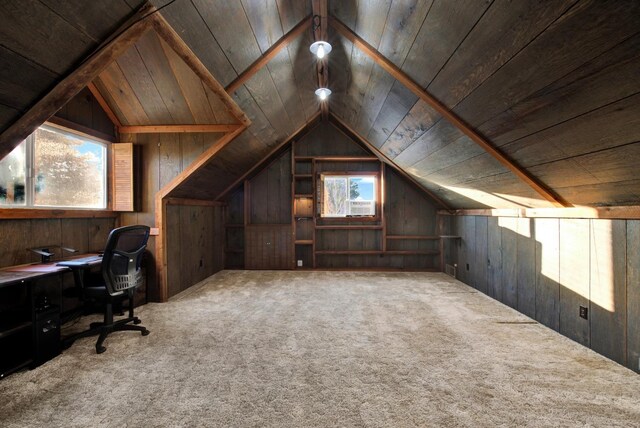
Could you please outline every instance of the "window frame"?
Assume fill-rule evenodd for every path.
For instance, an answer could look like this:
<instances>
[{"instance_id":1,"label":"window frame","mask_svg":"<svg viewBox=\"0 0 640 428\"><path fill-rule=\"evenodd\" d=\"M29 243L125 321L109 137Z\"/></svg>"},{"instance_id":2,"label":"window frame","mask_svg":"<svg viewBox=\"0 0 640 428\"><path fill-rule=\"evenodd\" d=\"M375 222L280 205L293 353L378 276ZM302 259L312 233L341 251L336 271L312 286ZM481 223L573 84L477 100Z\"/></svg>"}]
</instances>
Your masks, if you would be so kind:
<instances>
[{"instance_id":1,"label":"window frame","mask_svg":"<svg viewBox=\"0 0 640 428\"><path fill-rule=\"evenodd\" d=\"M318 200L316 216L319 220L326 223L359 222L378 222L381 218L381 173L378 171L324 171L318 173L317 200ZM373 216L346 216L342 217L326 216L322 216L324 187L324 176L363 177L374 177L375 213Z\"/></svg>"},{"instance_id":2,"label":"window frame","mask_svg":"<svg viewBox=\"0 0 640 428\"><path fill-rule=\"evenodd\" d=\"M113 218L117 216L116 212L112 211L112 185L111 146L113 142L104 138L109 136L103 134L99 136L90 129L65 120L59 120L54 117L39 126L58 132L87 140L103 146L105 155L104 162L105 204L105 208L60 207L56 206L33 206L33 199L34 185L33 187L34 151L33 133L24 140L33 140L26 145L27 168L25 180L25 186L29 189L26 193L27 205L21 206L14 206L4 205L0 206L0 219L60 218Z\"/></svg>"}]
</instances>

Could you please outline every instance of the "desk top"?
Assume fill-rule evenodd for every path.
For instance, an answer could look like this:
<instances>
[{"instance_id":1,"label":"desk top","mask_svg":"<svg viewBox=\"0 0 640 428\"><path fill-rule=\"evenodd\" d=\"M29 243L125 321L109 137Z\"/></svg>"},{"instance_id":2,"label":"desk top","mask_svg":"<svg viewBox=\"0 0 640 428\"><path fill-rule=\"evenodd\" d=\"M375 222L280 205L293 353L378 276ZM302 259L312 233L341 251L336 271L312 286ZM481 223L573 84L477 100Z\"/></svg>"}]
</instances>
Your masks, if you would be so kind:
<instances>
[{"instance_id":1,"label":"desk top","mask_svg":"<svg viewBox=\"0 0 640 428\"><path fill-rule=\"evenodd\" d=\"M62 260L45 263L34 263L7 267L0 269L0 287L45 277L50 275L72 271L68 266L58 266L57 263L64 261ZM89 253L87 254L81 254L64 260L65 261L73 261L75 260L82 261L80 265L87 267L95 266L101 263L101 259L97 253Z\"/></svg>"}]
</instances>

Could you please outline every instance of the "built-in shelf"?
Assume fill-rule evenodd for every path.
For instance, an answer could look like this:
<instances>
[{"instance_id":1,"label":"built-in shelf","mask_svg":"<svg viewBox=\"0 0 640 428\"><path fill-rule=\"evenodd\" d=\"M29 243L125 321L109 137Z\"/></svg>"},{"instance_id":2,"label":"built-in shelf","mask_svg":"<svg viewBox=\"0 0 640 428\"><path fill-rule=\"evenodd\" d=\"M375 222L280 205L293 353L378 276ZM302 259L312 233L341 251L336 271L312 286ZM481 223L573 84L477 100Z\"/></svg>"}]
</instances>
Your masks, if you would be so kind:
<instances>
[{"instance_id":1,"label":"built-in shelf","mask_svg":"<svg viewBox=\"0 0 640 428\"><path fill-rule=\"evenodd\" d=\"M225 228L243 228L244 226L244 224L225 224Z\"/></svg>"},{"instance_id":2,"label":"built-in shelf","mask_svg":"<svg viewBox=\"0 0 640 428\"><path fill-rule=\"evenodd\" d=\"M32 364L34 360L31 358L25 359L20 356L17 356L7 363L0 365L0 379L1 379L10 374L18 371Z\"/></svg>"},{"instance_id":3,"label":"built-in shelf","mask_svg":"<svg viewBox=\"0 0 640 428\"><path fill-rule=\"evenodd\" d=\"M0 323L0 339L7 337L26 329L30 328L32 325L32 321L21 321L23 322Z\"/></svg>"},{"instance_id":4,"label":"built-in shelf","mask_svg":"<svg viewBox=\"0 0 640 428\"><path fill-rule=\"evenodd\" d=\"M389 250L385 251L381 250L319 250L314 253L321 255L438 255L440 252L436 250Z\"/></svg>"},{"instance_id":5,"label":"built-in shelf","mask_svg":"<svg viewBox=\"0 0 640 428\"><path fill-rule=\"evenodd\" d=\"M384 226L380 225L317 225L315 229L324 230L360 230L364 229L371 230L382 230Z\"/></svg>"},{"instance_id":6,"label":"built-in shelf","mask_svg":"<svg viewBox=\"0 0 640 428\"><path fill-rule=\"evenodd\" d=\"M313 194L295 194L294 197L299 198L312 198L313 196Z\"/></svg>"},{"instance_id":7,"label":"built-in shelf","mask_svg":"<svg viewBox=\"0 0 640 428\"><path fill-rule=\"evenodd\" d=\"M417 235L388 235L385 237L389 240L439 240L440 238L439 236Z\"/></svg>"},{"instance_id":8,"label":"built-in shelf","mask_svg":"<svg viewBox=\"0 0 640 428\"><path fill-rule=\"evenodd\" d=\"M313 244L313 240L295 240L295 244L298 245L311 245Z\"/></svg>"},{"instance_id":9,"label":"built-in shelf","mask_svg":"<svg viewBox=\"0 0 640 428\"><path fill-rule=\"evenodd\" d=\"M311 174L294 174L294 178L297 179L309 179L313 177L313 175Z\"/></svg>"}]
</instances>

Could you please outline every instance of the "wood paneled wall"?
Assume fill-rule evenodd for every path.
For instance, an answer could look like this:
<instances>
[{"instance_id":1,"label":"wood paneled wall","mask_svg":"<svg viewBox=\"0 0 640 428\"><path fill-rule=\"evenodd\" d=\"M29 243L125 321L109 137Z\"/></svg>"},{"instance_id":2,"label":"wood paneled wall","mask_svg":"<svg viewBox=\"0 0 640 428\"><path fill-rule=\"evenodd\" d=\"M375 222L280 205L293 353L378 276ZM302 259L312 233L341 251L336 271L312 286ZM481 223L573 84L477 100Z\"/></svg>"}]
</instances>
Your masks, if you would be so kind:
<instances>
[{"instance_id":1,"label":"wood paneled wall","mask_svg":"<svg viewBox=\"0 0 640 428\"><path fill-rule=\"evenodd\" d=\"M268 225L284 234L280 225L287 224L289 236L295 231L295 259L303 261L303 269L313 266L314 250L321 252L316 254L316 267L342 269L348 268L371 269L389 268L394 269L436 269L439 263L438 240L414 238L436 235L436 205L419 189L390 168L386 167L385 192L386 196L385 213L387 234L396 237L384 243L385 233L381 222L376 223L378 229L371 229L372 223L344 220L344 225L361 225L360 229L315 229L313 219L307 218L315 208L308 197L296 198L298 206L295 216L295 229L291 226L292 194L292 180L297 180L294 187L296 194L312 194L311 163L310 157L332 157L367 158L367 161L339 161L319 159L315 162L315 172L334 172L365 171L379 173L382 165L370 153L332 125L325 122L317 126L301 139L293 143L293 153L290 148L276 157L248 181L249 198L244 195L248 188L241 187L229 196L226 217L226 268L258 268L265 266L252 259L257 253L253 247L248 254L248 235L251 225ZM295 260L288 244L282 248L282 253L286 253L290 261ZM296 171L292 171L292 154L307 160L294 162ZM336 220L328 223L316 218L318 226L336 225ZM281 263L282 267L291 268L291 263ZM243 203L249 200L249 206L246 211ZM411 239L399 239L400 236L411 236ZM244 212L250 216L245 223ZM385 244L390 253L384 253ZM292 173L299 174L296 179Z\"/></svg>"},{"instance_id":2,"label":"wood paneled wall","mask_svg":"<svg viewBox=\"0 0 640 428\"><path fill-rule=\"evenodd\" d=\"M223 222L223 208L216 206L203 206L169 205L166 212L167 234L167 266L166 270L168 291L168 296L170 297L180 292L219 271L223 268L223 241L224 237Z\"/></svg>"},{"instance_id":3,"label":"wood paneled wall","mask_svg":"<svg viewBox=\"0 0 640 428\"><path fill-rule=\"evenodd\" d=\"M285 153L276 159L254 177L250 181L250 224L291 224L291 150L287 150Z\"/></svg>"},{"instance_id":4,"label":"wood paneled wall","mask_svg":"<svg viewBox=\"0 0 640 428\"><path fill-rule=\"evenodd\" d=\"M141 224L155 227L155 195L161 188L167 184L203 152L220 138L220 134L188 134L151 134L123 135L121 140L130 141L141 146L141 169L140 173L141 191L140 211L120 214L118 222L122 225ZM150 300L159 300L159 291L154 270L148 274L148 295ZM155 248L155 237L150 237L148 248L154 258L156 257Z\"/></svg>"},{"instance_id":5,"label":"wood paneled wall","mask_svg":"<svg viewBox=\"0 0 640 428\"><path fill-rule=\"evenodd\" d=\"M568 337L640 373L640 220L628 220L489 217L477 216L457 216L452 219L453 233L462 237L448 263L456 263L458 279ZM588 308L588 319L580 318L580 306Z\"/></svg>"},{"instance_id":6,"label":"wood paneled wall","mask_svg":"<svg viewBox=\"0 0 640 428\"><path fill-rule=\"evenodd\" d=\"M91 129L114 138L116 137L115 127L98 102L88 89L85 88L76 96L58 111L54 116Z\"/></svg>"}]
</instances>

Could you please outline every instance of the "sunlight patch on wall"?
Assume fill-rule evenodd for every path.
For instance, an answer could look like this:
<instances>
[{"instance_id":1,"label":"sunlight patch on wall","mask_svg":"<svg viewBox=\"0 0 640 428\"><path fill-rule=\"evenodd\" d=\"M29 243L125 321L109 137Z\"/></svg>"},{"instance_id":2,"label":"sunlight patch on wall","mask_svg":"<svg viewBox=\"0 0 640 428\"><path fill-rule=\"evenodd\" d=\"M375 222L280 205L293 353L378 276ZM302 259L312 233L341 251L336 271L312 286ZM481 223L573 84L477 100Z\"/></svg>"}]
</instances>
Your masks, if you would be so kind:
<instances>
[{"instance_id":1,"label":"sunlight patch on wall","mask_svg":"<svg viewBox=\"0 0 640 428\"><path fill-rule=\"evenodd\" d=\"M613 241L612 226L612 222L608 220L591 220L591 300L601 307L611 312L615 312L615 298L614 294L615 288L615 279L613 262L614 252L614 246L617 243Z\"/></svg>"}]
</instances>

